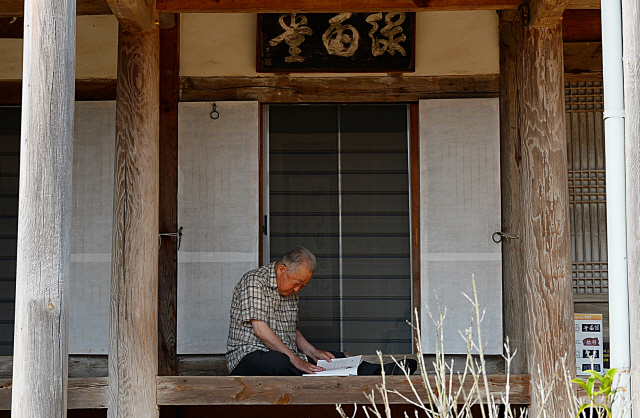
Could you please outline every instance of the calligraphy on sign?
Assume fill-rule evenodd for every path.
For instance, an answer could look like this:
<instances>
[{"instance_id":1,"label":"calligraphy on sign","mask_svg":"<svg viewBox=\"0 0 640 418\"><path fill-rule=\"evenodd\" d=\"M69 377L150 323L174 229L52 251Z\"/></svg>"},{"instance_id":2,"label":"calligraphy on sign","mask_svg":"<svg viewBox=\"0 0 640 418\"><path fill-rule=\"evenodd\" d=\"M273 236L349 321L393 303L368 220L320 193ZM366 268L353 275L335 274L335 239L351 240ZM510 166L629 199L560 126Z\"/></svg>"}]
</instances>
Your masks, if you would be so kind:
<instances>
[{"instance_id":1,"label":"calligraphy on sign","mask_svg":"<svg viewBox=\"0 0 640 418\"><path fill-rule=\"evenodd\" d=\"M413 72L414 66L415 13L389 12L377 13L294 13L258 14L257 72Z\"/></svg>"}]
</instances>

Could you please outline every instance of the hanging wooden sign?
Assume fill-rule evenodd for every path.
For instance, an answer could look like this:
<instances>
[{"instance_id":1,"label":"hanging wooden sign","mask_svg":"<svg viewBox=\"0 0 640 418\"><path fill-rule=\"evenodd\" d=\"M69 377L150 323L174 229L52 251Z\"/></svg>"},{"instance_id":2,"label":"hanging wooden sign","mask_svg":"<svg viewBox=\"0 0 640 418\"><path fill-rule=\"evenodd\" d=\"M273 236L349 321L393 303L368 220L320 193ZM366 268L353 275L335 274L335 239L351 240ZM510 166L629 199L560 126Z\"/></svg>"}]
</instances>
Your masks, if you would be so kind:
<instances>
[{"instance_id":1,"label":"hanging wooden sign","mask_svg":"<svg viewBox=\"0 0 640 418\"><path fill-rule=\"evenodd\" d=\"M306 13L258 14L257 72L414 72L415 13L391 12L377 13Z\"/></svg>"}]
</instances>

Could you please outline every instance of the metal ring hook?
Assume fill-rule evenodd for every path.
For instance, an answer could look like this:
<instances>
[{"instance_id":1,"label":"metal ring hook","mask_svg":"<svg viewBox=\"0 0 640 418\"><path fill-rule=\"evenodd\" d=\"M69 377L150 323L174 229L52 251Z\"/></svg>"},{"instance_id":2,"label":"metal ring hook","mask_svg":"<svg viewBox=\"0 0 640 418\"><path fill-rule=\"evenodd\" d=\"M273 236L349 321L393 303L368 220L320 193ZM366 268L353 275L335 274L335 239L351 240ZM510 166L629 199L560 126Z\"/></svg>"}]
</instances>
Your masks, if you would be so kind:
<instances>
[{"instance_id":1,"label":"metal ring hook","mask_svg":"<svg viewBox=\"0 0 640 418\"><path fill-rule=\"evenodd\" d=\"M511 240L515 239L519 239L519 237L508 234L501 231L497 231L492 234L492 239L495 243L499 243L504 239Z\"/></svg>"},{"instance_id":2,"label":"metal ring hook","mask_svg":"<svg viewBox=\"0 0 640 418\"><path fill-rule=\"evenodd\" d=\"M220 117L220 113L216 110L216 103L213 103L213 109L211 113L210 114L211 119L216 120Z\"/></svg>"}]
</instances>

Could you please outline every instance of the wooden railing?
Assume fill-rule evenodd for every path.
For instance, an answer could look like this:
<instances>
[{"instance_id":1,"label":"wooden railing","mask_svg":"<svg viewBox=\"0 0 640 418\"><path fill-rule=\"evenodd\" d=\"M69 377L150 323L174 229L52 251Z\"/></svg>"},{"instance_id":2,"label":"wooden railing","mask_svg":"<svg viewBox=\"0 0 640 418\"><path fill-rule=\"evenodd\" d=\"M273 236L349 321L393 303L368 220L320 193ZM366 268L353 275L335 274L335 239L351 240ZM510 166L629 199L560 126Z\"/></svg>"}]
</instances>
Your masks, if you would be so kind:
<instances>
[{"instance_id":1,"label":"wooden railing","mask_svg":"<svg viewBox=\"0 0 640 418\"><path fill-rule=\"evenodd\" d=\"M381 376L323 377L265 377L201 376L157 376L157 402L160 406L183 405L298 405L367 404L364 392L369 393L382 383ZM108 385L106 376L96 378L69 378L68 409L102 409L107 407L108 397ZM530 375L510 375L510 404L526 405L530 404ZM507 381L507 375L488 375L489 389L497 403L503 403L502 396L505 392ZM396 390L411 399L416 399L405 376L387 376L387 389ZM0 410L9 410L11 406L11 380L0 380ZM426 394L420 376L415 375L410 378L422 398L426 403ZM388 401L392 404L407 403L396 394L391 394ZM465 383L465 391L471 390L472 380L470 376ZM460 384L454 383L452 389L456 391ZM431 384L434 385L434 377L430 376ZM379 395L376 391L376 398L380 399Z\"/></svg>"}]
</instances>

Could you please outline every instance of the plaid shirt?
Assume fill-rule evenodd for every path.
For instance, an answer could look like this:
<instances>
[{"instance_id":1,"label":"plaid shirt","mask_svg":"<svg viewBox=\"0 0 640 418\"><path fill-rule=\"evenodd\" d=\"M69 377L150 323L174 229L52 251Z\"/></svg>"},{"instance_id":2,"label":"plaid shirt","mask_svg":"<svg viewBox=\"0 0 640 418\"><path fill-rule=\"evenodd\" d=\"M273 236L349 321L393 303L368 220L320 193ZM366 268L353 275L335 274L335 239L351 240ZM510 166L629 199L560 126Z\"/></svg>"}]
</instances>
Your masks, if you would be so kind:
<instances>
[{"instance_id":1,"label":"plaid shirt","mask_svg":"<svg viewBox=\"0 0 640 418\"><path fill-rule=\"evenodd\" d=\"M299 295L282 296L278 292L274 262L270 264L248 272L242 277L234 289L230 313L230 325L227 346L226 360L229 373L235 368L244 356L258 350L269 351L265 344L255 335L250 320L256 319L266 323L282 341L289 348L300 358L307 360L306 356L298 351L296 343L296 332L298 317Z\"/></svg>"}]
</instances>

